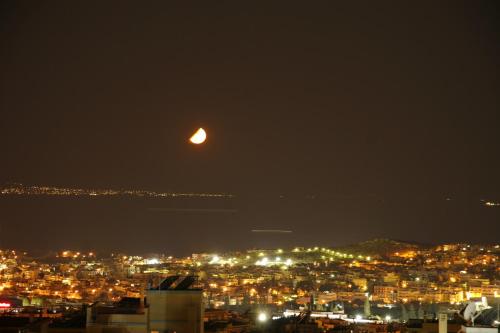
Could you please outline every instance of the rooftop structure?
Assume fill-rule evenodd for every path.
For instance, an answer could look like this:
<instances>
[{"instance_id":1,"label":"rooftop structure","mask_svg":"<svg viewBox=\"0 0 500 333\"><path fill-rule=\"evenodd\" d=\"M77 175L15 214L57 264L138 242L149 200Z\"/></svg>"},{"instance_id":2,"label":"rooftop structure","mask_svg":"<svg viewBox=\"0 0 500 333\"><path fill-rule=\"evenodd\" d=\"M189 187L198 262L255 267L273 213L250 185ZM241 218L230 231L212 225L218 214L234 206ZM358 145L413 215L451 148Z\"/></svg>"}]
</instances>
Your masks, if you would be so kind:
<instances>
[{"instance_id":1,"label":"rooftop structure","mask_svg":"<svg viewBox=\"0 0 500 333\"><path fill-rule=\"evenodd\" d=\"M161 333L174 332L199 333L203 333L203 298L202 289L193 287L193 284L197 281L197 277L193 276L187 276L183 277L175 276L164 279L156 288L146 289L146 295L147 305L150 309L149 316L149 331L155 331Z\"/></svg>"}]
</instances>

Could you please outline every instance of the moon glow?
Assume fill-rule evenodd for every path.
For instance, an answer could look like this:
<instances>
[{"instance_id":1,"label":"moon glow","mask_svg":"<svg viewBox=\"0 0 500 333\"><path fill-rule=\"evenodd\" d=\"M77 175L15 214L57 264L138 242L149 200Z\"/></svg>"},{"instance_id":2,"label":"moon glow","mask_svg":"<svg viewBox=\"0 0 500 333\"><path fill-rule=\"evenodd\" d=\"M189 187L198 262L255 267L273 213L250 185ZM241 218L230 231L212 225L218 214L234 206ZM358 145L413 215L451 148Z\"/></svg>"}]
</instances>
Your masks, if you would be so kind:
<instances>
[{"instance_id":1,"label":"moon glow","mask_svg":"<svg viewBox=\"0 0 500 333\"><path fill-rule=\"evenodd\" d=\"M199 128L190 138L189 141L194 144L201 144L205 141L207 136L205 131L203 128Z\"/></svg>"}]
</instances>

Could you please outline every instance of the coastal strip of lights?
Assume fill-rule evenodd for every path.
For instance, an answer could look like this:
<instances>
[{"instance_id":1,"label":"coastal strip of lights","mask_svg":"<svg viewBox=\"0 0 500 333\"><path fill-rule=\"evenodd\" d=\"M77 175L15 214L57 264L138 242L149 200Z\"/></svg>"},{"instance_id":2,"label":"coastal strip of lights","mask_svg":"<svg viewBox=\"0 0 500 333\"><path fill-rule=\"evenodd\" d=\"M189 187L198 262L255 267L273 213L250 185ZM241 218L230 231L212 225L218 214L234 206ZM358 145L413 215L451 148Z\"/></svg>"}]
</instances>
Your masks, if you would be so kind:
<instances>
[{"instance_id":1,"label":"coastal strip of lights","mask_svg":"<svg viewBox=\"0 0 500 333\"><path fill-rule=\"evenodd\" d=\"M36 196L78 196L83 197L87 196L91 197L98 196L128 196L137 197L160 198L216 198L227 199L235 197L231 194L221 193L191 193L169 192L159 192L144 190L127 190L105 189L90 189L68 188L48 186L28 186L16 183L0 187L0 195L16 195L27 196L31 195Z\"/></svg>"}]
</instances>

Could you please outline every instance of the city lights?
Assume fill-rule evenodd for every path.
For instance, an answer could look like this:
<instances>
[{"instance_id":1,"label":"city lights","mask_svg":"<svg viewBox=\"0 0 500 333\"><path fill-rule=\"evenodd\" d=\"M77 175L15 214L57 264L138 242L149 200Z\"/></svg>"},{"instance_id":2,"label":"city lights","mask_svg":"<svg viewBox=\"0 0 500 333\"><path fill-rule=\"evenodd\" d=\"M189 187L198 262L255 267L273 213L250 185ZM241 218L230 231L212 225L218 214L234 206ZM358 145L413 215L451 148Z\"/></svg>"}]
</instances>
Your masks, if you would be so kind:
<instances>
[{"instance_id":1,"label":"city lights","mask_svg":"<svg viewBox=\"0 0 500 333\"><path fill-rule=\"evenodd\" d=\"M227 199L235 197L231 194L219 193L193 193L171 192L159 192L144 190L127 190L105 189L93 189L67 188L48 186L29 186L21 184L11 184L13 185L0 186L0 195L47 196L71 196L80 197L115 196L134 197L157 198L173 198L177 197L182 198L216 198Z\"/></svg>"},{"instance_id":2,"label":"city lights","mask_svg":"<svg viewBox=\"0 0 500 333\"><path fill-rule=\"evenodd\" d=\"M467 251L442 251L442 247L426 248L416 251L414 255L418 260L401 262L400 256L379 257L374 261L363 255L363 259L356 253L334 251L326 248L317 250L295 252L291 249L280 249L252 250L214 254L200 253L181 258L163 255L148 258L127 254L112 255L111 259L92 257L83 258L81 253L68 249L58 253L55 262L62 261L64 265L49 263L36 263L20 252L2 251L0 259L0 291L10 293L23 293L33 298L47 296L55 300L69 299L75 302L92 302L99 298L114 302L123 297L139 296L155 274L185 276L197 272L204 277L199 287L209 291L204 300L219 310L230 304L265 304L284 307L288 303L306 307L313 296L318 305L326 308L330 302L352 302L361 298L387 308L397 307L401 304L444 302L458 304L469 298L481 297L498 298L500 288L492 278L473 267L463 268L463 258L474 265L498 265L494 260L499 250L494 245L477 247L458 246L459 250L465 247ZM370 321L359 313L349 312L352 319L359 323ZM305 285L315 286L313 290L302 287L292 289L295 280L305 281ZM445 278L435 279L432 274L437 268ZM435 252L441 250L442 261L425 259L436 257ZM385 322L399 321L388 314L382 317ZM92 275L74 275L76 272L92 272ZM324 292L316 292L315 288L323 288ZM336 257L325 257L325 253ZM281 281L276 285L273 281Z\"/></svg>"},{"instance_id":3,"label":"city lights","mask_svg":"<svg viewBox=\"0 0 500 333\"><path fill-rule=\"evenodd\" d=\"M159 264L159 260L156 258L150 258L152 259L147 259L146 262L146 264L151 265L155 265Z\"/></svg>"},{"instance_id":4,"label":"city lights","mask_svg":"<svg viewBox=\"0 0 500 333\"><path fill-rule=\"evenodd\" d=\"M209 263L212 264L216 264L220 262L220 257L218 255L214 255Z\"/></svg>"}]
</instances>

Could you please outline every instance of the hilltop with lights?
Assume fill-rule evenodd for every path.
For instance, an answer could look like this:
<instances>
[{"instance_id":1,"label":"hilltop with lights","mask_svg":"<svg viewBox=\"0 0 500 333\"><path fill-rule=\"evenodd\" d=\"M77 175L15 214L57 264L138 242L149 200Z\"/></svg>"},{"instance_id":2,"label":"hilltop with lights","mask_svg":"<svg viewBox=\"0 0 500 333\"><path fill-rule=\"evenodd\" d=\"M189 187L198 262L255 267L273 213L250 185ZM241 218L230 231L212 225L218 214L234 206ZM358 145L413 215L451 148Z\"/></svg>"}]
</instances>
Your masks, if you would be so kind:
<instances>
[{"instance_id":1,"label":"hilltop with lights","mask_svg":"<svg viewBox=\"0 0 500 333\"><path fill-rule=\"evenodd\" d=\"M346 252L371 256L374 257L378 256L383 257L387 257L393 254L398 253L402 253L415 252L420 250L424 250L430 247L430 246L419 245L412 243L388 239L380 238L354 244L339 247L335 247L336 251Z\"/></svg>"}]
</instances>

